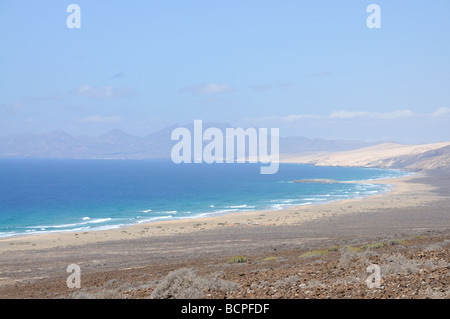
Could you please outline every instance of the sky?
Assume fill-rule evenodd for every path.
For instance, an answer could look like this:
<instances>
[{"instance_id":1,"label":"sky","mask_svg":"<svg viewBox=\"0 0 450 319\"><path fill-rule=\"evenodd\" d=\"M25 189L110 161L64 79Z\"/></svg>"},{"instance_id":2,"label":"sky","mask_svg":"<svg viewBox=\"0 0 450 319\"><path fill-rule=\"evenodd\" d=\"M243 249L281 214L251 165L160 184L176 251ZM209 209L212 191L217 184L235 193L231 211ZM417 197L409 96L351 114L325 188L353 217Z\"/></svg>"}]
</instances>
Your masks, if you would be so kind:
<instances>
[{"instance_id":1,"label":"sky","mask_svg":"<svg viewBox=\"0 0 450 319\"><path fill-rule=\"evenodd\" d=\"M450 140L450 1L312 0L229 0L225 1L197 0L131 1L39 0L35 1L0 0L0 136L25 132L41 134L59 130L74 135L99 135L116 128L134 135L144 136L168 126L192 124L194 120L229 123L232 127L256 127L279 128L281 136L374 141L394 140L403 143L430 143ZM66 21L73 12L65 12L70 3L80 7L80 28L69 28ZM371 3L380 7L380 28L369 28L366 21L372 13L366 10Z\"/></svg>"}]
</instances>

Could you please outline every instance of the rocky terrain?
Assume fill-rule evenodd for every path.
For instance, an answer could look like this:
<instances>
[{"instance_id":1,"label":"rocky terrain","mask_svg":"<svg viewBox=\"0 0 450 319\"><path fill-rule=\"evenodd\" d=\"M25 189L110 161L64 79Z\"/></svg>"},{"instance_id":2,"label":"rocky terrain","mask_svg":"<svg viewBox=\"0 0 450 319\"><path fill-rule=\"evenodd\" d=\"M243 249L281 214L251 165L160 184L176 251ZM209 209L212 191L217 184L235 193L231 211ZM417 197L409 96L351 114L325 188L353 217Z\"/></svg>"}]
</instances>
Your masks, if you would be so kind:
<instances>
[{"instance_id":1,"label":"rocky terrain","mask_svg":"<svg viewBox=\"0 0 450 319\"><path fill-rule=\"evenodd\" d=\"M253 299L251 298L290 299L316 298L320 299L371 298L431 298L435 299L450 298L450 231L429 231L420 235L385 238L373 238L369 240L349 240L311 243L299 249L276 250L263 254L248 254L244 256L231 256L186 259L118 270L98 271L83 274L82 287L78 289L67 289L64 278L39 280L29 283L25 286L9 285L0 288L0 297L5 298L111 298L115 299L168 298ZM379 286L369 287L367 282L375 284L375 280L369 278L373 272L371 265L379 266L380 272Z\"/></svg>"}]
</instances>

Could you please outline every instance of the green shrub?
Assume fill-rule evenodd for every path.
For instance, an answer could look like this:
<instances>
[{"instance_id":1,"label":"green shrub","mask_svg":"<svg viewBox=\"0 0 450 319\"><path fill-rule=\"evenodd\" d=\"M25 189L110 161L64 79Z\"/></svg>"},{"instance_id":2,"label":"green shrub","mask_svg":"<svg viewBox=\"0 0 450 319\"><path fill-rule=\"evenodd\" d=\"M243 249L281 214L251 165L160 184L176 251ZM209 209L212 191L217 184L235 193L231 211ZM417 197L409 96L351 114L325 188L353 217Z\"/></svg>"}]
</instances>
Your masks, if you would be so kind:
<instances>
[{"instance_id":1,"label":"green shrub","mask_svg":"<svg viewBox=\"0 0 450 319\"><path fill-rule=\"evenodd\" d=\"M279 258L272 256L271 257L267 257L262 260L264 261L269 261L276 260Z\"/></svg>"},{"instance_id":2,"label":"green shrub","mask_svg":"<svg viewBox=\"0 0 450 319\"><path fill-rule=\"evenodd\" d=\"M231 264L240 263L244 263L248 261L247 257L243 256L235 256L231 258L230 258L227 263Z\"/></svg>"},{"instance_id":3,"label":"green shrub","mask_svg":"<svg viewBox=\"0 0 450 319\"><path fill-rule=\"evenodd\" d=\"M303 254L300 256L301 258L310 257L314 257L319 256L326 255L330 252L327 250L316 250L314 251L308 252Z\"/></svg>"},{"instance_id":4,"label":"green shrub","mask_svg":"<svg viewBox=\"0 0 450 319\"><path fill-rule=\"evenodd\" d=\"M377 243L367 244L362 247L367 250L374 249L378 249L384 247L384 243L380 242Z\"/></svg>"},{"instance_id":5,"label":"green shrub","mask_svg":"<svg viewBox=\"0 0 450 319\"><path fill-rule=\"evenodd\" d=\"M387 243L390 245L396 245L407 244L407 241L403 240L392 240Z\"/></svg>"},{"instance_id":6,"label":"green shrub","mask_svg":"<svg viewBox=\"0 0 450 319\"><path fill-rule=\"evenodd\" d=\"M362 252L363 250L363 249L359 247L347 246L345 247L347 251L354 252Z\"/></svg>"}]
</instances>

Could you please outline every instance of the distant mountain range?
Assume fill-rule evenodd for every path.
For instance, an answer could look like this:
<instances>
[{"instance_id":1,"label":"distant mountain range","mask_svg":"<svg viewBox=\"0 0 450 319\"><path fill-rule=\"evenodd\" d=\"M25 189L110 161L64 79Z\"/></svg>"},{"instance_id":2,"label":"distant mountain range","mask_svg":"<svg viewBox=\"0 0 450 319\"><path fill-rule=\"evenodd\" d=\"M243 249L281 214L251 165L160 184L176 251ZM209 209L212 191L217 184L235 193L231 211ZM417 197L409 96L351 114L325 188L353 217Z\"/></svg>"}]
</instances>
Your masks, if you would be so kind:
<instances>
[{"instance_id":1,"label":"distant mountain range","mask_svg":"<svg viewBox=\"0 0 450 319\"><path fill-rule=\"evenodd\" d=\"M171 150L177 141L171 141L171 132L177 127L185 127L193 133L193 124L189 125L168 127L143 137L130 135L120 130L116 129L99 136L74 136L61 132L56 131L45 134L36 134L24 133L0 137L0 158L63 158L86 159L159 159L170 158ZM344 151L370 146L379 143L368 143L359 141L341 140L313 139L291 136L293 137L280 137L280 154L302 154L325 151L329 152ZM224 123L204 123L202 128L217 127L225 134L225 128L232 127Z\"/></svg>"}]
</instances>

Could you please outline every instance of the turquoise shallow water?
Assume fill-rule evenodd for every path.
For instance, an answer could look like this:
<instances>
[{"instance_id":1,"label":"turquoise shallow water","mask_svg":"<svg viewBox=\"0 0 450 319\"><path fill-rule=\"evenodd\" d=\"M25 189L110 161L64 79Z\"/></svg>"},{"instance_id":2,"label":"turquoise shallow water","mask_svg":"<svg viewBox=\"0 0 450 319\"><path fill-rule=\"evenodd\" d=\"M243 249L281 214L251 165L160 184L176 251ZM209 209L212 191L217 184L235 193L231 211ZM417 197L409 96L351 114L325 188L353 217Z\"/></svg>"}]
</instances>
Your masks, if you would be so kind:
<instances>
[{"instance_id":1,"label":"turquoise shallow water","mask_svg":"<svg viewBox=\"0 0 450 319\"><path fill-rule=\"evenodd\" d=\"M295 179L333 179L339 181L351 181L374 180L380 178L405 176L404 172L392 170L333 167L318 167L294 164L281 164L278 173L273 175L259 175L260 164L174 164L169 161L141 160L24 160L1 159L0 164L0 238L28 234L37 234L53 232L82 231L116 228L134 224L163 220L190 218L245 211L282 209L294 205L321 204L336 200L355 198L379 194L388 190L388 186L369 183L334 183L330 184L312 183L292 183Z\"/></svg>"}]
</instances>

